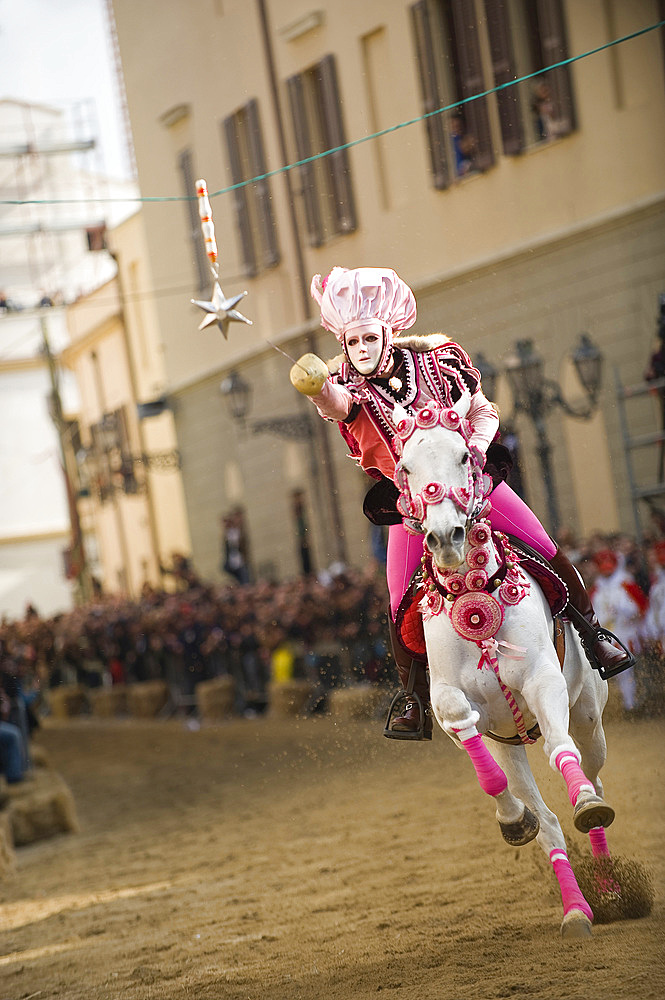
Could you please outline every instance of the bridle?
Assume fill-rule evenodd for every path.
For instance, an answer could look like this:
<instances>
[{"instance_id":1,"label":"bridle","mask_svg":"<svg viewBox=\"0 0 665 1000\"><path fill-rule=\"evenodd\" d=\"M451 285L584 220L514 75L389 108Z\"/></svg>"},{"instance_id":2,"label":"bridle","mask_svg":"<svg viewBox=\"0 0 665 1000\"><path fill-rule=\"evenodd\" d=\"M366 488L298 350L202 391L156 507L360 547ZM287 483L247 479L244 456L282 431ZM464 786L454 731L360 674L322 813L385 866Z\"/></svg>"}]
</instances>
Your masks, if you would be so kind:
<instances>
[{"instance_id":1,"label":"bridle","mask_svg":"<svg viewBox=\"0 0 665 1000\"><path fill-rule=\"evenodd\" d=\"M480 451L474 446L469 444L472 432L471 424L452 407L445 408L433 401L413 415L408 414L397 423L393 444L399 460L396 466L394 478L400 492L397 504L398 511L405 517L422 524L426 516L426 508L450 498L465 515L467 521L476 519L484 513L484 488ZM469 459L467 466L467 487L448 486L437 481L428 482L421 492L413 495L410 489L407 474L401 462L404 445L417 429L430 429L438 425L459 433L467 444ZM406 523L406 529L420 533L420 529Z\"/></svg>"}]
</instances>

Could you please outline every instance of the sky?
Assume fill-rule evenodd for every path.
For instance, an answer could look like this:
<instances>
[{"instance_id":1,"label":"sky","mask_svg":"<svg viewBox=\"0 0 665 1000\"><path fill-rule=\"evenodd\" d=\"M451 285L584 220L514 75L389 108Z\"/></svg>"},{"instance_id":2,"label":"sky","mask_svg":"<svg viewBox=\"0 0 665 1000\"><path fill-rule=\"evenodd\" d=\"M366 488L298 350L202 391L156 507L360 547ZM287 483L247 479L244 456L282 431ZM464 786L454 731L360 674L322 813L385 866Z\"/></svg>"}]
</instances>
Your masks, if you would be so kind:
<instances>
[{"instance_id":1,"label":"sky","mask_svg":"<svg viewBox=\"0 0 665 1000\"><path fill-rule=\"evenodd\" d=\"M77 102L90 100L94 109L93 132L100 144L100 165L110 177L127 178L130 170L125 150L122 121L119 111L118 91L113 68L112 46L108 34L104 0L0 0L0 99L10 98L60 107L70 107ZM11 142L11 137L0 134L0 145Z\"/></svg>"}]
</instances>

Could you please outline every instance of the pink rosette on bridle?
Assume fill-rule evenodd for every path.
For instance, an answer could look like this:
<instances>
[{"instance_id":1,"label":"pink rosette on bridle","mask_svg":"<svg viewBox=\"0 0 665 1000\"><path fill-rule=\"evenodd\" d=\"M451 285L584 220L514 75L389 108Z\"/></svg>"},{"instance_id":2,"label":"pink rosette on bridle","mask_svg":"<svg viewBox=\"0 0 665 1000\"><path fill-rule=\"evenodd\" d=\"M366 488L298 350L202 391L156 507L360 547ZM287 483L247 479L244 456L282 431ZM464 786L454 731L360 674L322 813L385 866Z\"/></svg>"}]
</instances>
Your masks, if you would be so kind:
<instances>
[{"instance_id":1,"label":"pink rosette on bridle","mask_svg":"<svg viewBox=\"0 0 665 1000\"><path fill-rule=\"evenodd\" d=\"M524 588L518 586L511 581L505 580L498 590L498 595L502 602L508 605L515 605L519 603L524 595Z\"/></svg>"},{"instance_id":2,"label":"pink rosette on bridle","mask_svg":"<svg viewBox=\"0 0 665 1000\"><path fill-rule=\"evenodd\" d=\"M485 545L490 540L491 534L489 527L485 524L481 523L477 523L468 531L468 540L470 545L475 547Z\"/></svg>"},{"instance_id":3,"label":"pink rosette on bridle","mask_svg":"<svg viewBox=\"0 0 665 1000\"><path fill-rule=\"evenodd\" d=\"M439 416L439 423L448 430L458 431L461 426L462 420L458 412L452 408L447 408L442 410Z\"/></svg>"},{"instance_id":4,"label":"pink rosette on bridle","mask_svg":"<svg viewBox=\"0 0 665 1000\"><path fill-rule=\"evenodd\" d=\"M439 421L439 411L432 406L428 405L419 410L415 416L415 422L416 426L422 429L429 429L437 425Z\"/></svg>"},{"instance_id":5,"label":"pink rosette on bridle","mask_svg":"<svg viewBox=\"0 0 665 1000\"><path fill-rule=\"evenodd\" d=\"M408 414L399 421L396 426L396 432L399 438L403 441L409 438L415 428L416 423L415 418L411 415Z\"/></svg>"},{"instance_id":6,"label":"pink rosette on bridle","mask_svg":"<svg viewBox=\"0 0 665 1000\"><path fill-rule=\"evenodd\" d=\"M487 585L488 579L488 575L486 571L482 569L473 569L468 572L464 578L466 586L470 591L477 591L482 590Z\"/></svg>"},{"instance_id":7,"label":"pink rosette on bridle","mask_svg":"<svg viewBox=\"0 0 665 1000\"><path fill-rule=\"evenodd\" d=\"M445 586L450 593L456 596L464 593L466 586L464 574L456 573L452 573L444 578Z\"/></svg>"},{"instance_id":8,"label":"pink rosette on bridle","mask_svg":"<svg viewBox=\"0 0 665 1000\"><path fill-rule=\"evenodd\" d=\"M443 485L437 482L429 482L424 488L421 495L425 504L435 504L441 501L445 495L445 491Z\"/></svg>"},{"instance_id":9,"label":"pink rosette on bridle","mask_svg":"<svg viewBox=\"0 0 665 1000\"><path fill-rule=\"evenodd\" d=\"M466 562L470 569L480 569L486 567L489 561L489 554L485 548L477 547L469 550L466 556Z\"/></svg>"},{"instance_id":10,"label":"pink rosette on bridle","mask_svg":"<svg viewBox=\"0 0 665 1000\"><path fill-rule=\"evenodd\" d=\"M451 621L458 635L471 641L478 642L494 637L501 626L504 616L503 608L493 596L482 591L463 594L455 601L450 614Z\"/></svg>"}]
</instances>

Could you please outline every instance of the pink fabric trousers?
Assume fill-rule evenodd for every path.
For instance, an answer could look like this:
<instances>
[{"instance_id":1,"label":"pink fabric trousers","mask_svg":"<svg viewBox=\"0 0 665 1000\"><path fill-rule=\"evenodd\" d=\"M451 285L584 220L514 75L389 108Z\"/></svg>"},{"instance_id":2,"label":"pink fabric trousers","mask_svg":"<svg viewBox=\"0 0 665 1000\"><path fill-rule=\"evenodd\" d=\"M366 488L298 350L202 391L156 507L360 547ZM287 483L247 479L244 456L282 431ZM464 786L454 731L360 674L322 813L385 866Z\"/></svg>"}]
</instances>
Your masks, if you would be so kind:
<instances>
[{"instance_id":1,"label":"pink fabric trousers","mask_svg":"<svg viewBox=\"0 0 665 1000\"><path fill-rule=\"evenodd\" d=\"M506 483L502 481L490 495L492 507L489 517L492 528L515 536L528 544L548 560L556 553L556 546L534 513ZM387 579L390 598L391 615L394 621L401 600L422 557L424 543L422 535L410 535L401 524L390 525L387 549Z\"/></svg>"}]
</instances>

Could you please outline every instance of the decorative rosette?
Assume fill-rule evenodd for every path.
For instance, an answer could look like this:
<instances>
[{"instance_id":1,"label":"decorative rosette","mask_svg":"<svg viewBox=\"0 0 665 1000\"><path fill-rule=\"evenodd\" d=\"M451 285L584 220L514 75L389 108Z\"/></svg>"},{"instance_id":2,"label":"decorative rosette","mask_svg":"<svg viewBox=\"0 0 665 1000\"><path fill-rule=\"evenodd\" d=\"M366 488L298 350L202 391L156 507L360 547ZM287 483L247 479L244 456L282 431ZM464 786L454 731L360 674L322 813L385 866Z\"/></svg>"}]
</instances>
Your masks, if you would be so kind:
<instances>
[{"instance_id":1,"label":"decorative rosette","mask_svg":"<svg viewBox=\"0 0 665 1000\"><path fill-rule=\"evenodd\" d=\"M422 536L424 530L422 524L416 520L408 517L403 520L403 526L407 533L413 535Z\"/></svg>"},{"instance_id":2,"label":"decorative rosette","mask_svg":"<svg viewBox=\"0 0 665 1000\"><path fill-rule=\"evenodd\" d=\"M431 406L428 405L419 410L416 414L415 418L415 422L418 427L422 429L428 429L437 425L439 418L439 412Z\"/></svg>"},{"instance_id":3,"label":"decorative rosette","mask_svg":"<svg viewBox=\"0 0 665 1000\"><path fill-rule=\"evenodd\" d=\"M464 576L465 583L468 590L473 591L483 590L488 581L488 573L483 569L472 569Z\"/></svg>"},{"instance_id":4,"label":"decorative rosette","mask_svg":"<svg viewBox=\"0 0 665 1000\"><path fill-rule=\"evenodd\" d=\"M458 412L453 408L446 408L441 411L439 418L440 424L447 429L457 431L460 429L462 421Z\"/></svg>"},{"instance_id":5,"label":"decorative rosette","mask_svg":"<svg viewBox=\"0 0 665 1000\"><path fill-rule=\"evenodd\" d=\"M464 638L477 642L492 638L498 631L503 621L504 615L503 609L495 597L485 592L468 592L460 596L455 602L450 613L451 622L457 633Z\"/></svg>"},{"instance_id":6,"label":"decorative rosette","mask_svg":"<svg viewBox=\"0 0 665 1000\"><path fill-rule=\"evenodd\" d=\"M480 569L486 567L489 561L489 552L483 547L477 547L469 550L466 556L466 562L470 569Z\"/></svg>"},{"instance_id":7,"label":"decorative rosette","mask_svg":"<svg viewBox=\"0 0 665 1000\"><path fill-rule=\"evenodd\" d=\"M509 566L506 575L507 579L514 582L518 582L522 580L522 574L518 565Z\"/></svg>"},{"instance_id":8,"label":"decorative rosette","mask_svg":"<svg viewBox=\"0 0 665 1000\"><path fill-rule=\"evenodd\" d=\"M405 517L413 518L419 521L423 521L425 514L425 510L423 501L420 495L413 498L409 497L406 493L402 493L398 499L396 505L399 512Z\"/></svg>"},{"instance_id":9,"label":"decorative rosette","mask_svg":"<svg viewBox=\"0 0 665 1000\"><path fill-rule=\"evenodd\" d=\"M487 524L478 522L468 531L468 540L471 546L475 547L484 545L490 540L491 534L490 528Z\"/></svg>"},{"instance_id":10,"label":"decorative rosette","mask_svg":"<svg viewBox=\"0 0 665 1000\"><path fill-rule=\"evenodd\" d=\"M414 431L416 423L414 417L408 414L398 422L396 426L396 432L401 441L407 440Z\"/></svg>"},{"instance_id":11,"label":"decorative rosette","mask_svg":"<svg viewBox=\"0 0 665 1000\"><path fill-rule=\"evenodd\" d=\"M445 492L443 485L437 482L429 482L424 488L421 495L423 500L426 504L435 504L439 502L443 499Z\"/></svg>"},{"instance_id":12,"label":"decorative rosette","mask_svg":"<svg viewBox=\"0 0 665 1000\"><path fill-rule=\"evenodd\" d=\"M453 595L457 596L465 592L466 586L465 576L459 573L452 573L444 577L444 582L447 589Z\"/></svg>"},{"instance_id":13,"label":"decorative rosette","mask_svg":"<svg viewBox=\"0 0 665 1000\"><path fill-rule=\"evenodd\" d=\"M519 603L525 595L524 588L509 580L505 580L498 590L498 596L503 603L509 605L515 605Z\"/></svg>"},{"instance_id":14,"label":"decorative rosette","mask_svg":"<svg viewBox=\"0 0 665 1000\"><path fill-rule=\"evenodd\" d=\"M438 590L427 591L420 606L427 609L431 615L438 616L443 609L444 603L444 598Z\"/></svg>"}]
</instances>

